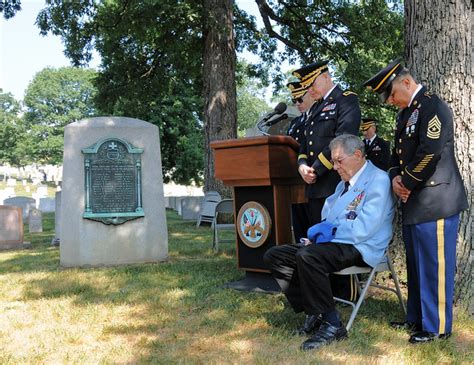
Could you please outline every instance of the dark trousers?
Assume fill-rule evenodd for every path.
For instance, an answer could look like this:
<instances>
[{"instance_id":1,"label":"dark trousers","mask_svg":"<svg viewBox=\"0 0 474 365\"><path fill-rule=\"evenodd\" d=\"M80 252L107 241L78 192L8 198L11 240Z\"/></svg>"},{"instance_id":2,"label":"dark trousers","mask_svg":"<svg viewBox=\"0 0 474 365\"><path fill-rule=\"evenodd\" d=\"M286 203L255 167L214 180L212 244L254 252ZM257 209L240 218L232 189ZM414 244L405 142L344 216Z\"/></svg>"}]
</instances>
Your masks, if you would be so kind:
<instances>
[{"instance_id":1,"label":"dark trousers","mask_svg":"<svg viewBox=\"0 0 474 365\"><path fill-rule=\"evenodd\" d=\"M456 266L456 250L457 232L459 220L459 214L450 217L430 222L403 226L403 235L406 251L408 287L407 314L407 321L421 325L424 331L442 334L451 333L452 327L452 318L455 270Z\"/></svg>"},{"instance_id":2,"label":"dark trousers","mask_svg":"<svg viewBox=\"0 0 474 365\"><path fill-rule=\"evenodd\" d=\"M331 284L334 296L347 300L351 301L355 301L357 298L357 290L355 277L353 275L349 276L345 276L333 275L331 273L330 278ZM316 224L321 222L321 212L325 202L326 198L318 198L312 199L311 197L308 201L308 206L309 224L308 228ZM300 241L296 241L297 244Z\"/></svg>"},{"instance_id":3,"label":"dark trousers","mask_svg":"<svg viewBox=\"0 0 474 365\"><path fill-rule=\"evenodd\" d=\"M295 312L303 311L307 314L318 314L327 312L335 307L329 274L353 265L366 266L359 251L351 245L335 243L324 243L322 244L312 244L303 247L295 245L274 246L267 251L264 256L264 262L271 271Z\"/></svg>"},{"instance_id":4,"label":"dark trousers","mask_svg":"<svg viewBox=\"0 0 474 365\"><path fill-rule=\"evenodd\" d=\"M310 226L309 213L309 208L307 203L300 203L298 204L292 204L291 209L292 207L292 221L293 231L296 243L298 244L301 238L307 237L307 231Z\"/></svg>"}]
</instances>

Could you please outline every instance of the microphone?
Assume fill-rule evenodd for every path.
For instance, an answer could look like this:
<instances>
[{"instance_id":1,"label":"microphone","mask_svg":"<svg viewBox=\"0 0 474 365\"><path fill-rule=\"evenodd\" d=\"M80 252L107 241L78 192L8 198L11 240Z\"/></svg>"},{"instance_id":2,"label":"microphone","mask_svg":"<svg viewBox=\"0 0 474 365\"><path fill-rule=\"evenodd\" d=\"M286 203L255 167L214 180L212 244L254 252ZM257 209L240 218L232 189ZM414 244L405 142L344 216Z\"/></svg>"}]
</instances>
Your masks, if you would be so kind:
<instances>
[{"instance_id":1,"label":"microphone","mask_svg":"<svg viewBox=\"0 0 474 365\"><path fill-rule=\"evenodd\" d=\"M283 114L278 117L272 120L266 122L265 126L271 126L289 117L288 116L287 114Z\"/></svg>"},{"instance_id":2,"label":"microphone","mask_svg":"<svg viewBox=\"0 0 474 365\"><path fill-rule=\"evenodd\" d=\"M268 120L272 117L277 114L282 114L287 109L287 105L285 103L281 102L274 108L274 111L265 116L262 120L263 123L267 122L267 126L268 124Z\"/></svg>"}]
</instances>

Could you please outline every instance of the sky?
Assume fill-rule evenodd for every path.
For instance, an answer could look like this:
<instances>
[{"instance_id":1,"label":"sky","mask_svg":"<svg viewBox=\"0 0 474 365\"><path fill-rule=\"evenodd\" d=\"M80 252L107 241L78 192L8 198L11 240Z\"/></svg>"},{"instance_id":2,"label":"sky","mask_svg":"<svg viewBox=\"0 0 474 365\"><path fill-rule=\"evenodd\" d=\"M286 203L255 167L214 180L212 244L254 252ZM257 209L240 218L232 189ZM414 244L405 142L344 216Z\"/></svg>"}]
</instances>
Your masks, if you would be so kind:
<instances>
[{"instance_id":1,"label":"sky","mask_svg":"<svg viewBox=\"0 0 474 365\"><path fill-rule=\"evenodd\" d=\"M22 100L26 89L36 73L49 66L57 68L70 65L69 60L64 56L62 43L60 37L49 34L45 37L39 34L39 28L35 25L36 17L45 4L44 0L21 0L22 10L12 18L6 21L2 16L0 20L0 88L5 92L11 92L17 100ZM254 0L236 0L237 4L250 14L254 15L260 20L257 6ZM97 68L100 62L99 58L95 57L89 65L92 68ZM244 57L254 59L250 54L243 54Z\"/></svg>"}]
</instances>

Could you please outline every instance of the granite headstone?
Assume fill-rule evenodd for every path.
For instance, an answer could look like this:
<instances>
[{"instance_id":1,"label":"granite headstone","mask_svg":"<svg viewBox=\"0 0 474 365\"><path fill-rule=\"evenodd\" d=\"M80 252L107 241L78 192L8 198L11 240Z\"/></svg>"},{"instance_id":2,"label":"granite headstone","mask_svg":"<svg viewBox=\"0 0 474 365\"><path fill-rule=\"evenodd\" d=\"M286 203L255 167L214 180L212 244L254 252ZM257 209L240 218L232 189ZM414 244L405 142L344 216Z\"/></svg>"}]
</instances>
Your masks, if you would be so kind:
<instances>
[{"instance_id":1,"label":"granite headstone","mask_svg":"<svg viewBox=\"0 0 474 365\"><path fill-rule=\"evenodd\" d=\"M23 248L23 232L22 209L14 206L10 206L0 205L0 250L6 249L19 248Z\"/></svg>"},{"instance_id":2,"label":"granite headstone","mask_svg":"<svg viewBox=\"0 0 474 365\"><path fill-rule=\"evenodd\" d=\"M33 209L30 209L28 218L29 230L30 233L39 233L43 232L42 215L42 214L41 210L35 208L31 208Z\"/></svg>"},{"instance_id":3,"label":"granite headstone","mask_svg":"<svg viewBox=\"0 0 474 365\"><path fill-rule=\"evenodd\" d=\"M9 199L4 199L4 205L13 206L19 207L22 208L23 214L23 221L26 222L28 217L28 213L30 209L35 208L36 208L36 200L30 197L18 196L19 197L7 198Z\"/></svg>"}]
</instances>

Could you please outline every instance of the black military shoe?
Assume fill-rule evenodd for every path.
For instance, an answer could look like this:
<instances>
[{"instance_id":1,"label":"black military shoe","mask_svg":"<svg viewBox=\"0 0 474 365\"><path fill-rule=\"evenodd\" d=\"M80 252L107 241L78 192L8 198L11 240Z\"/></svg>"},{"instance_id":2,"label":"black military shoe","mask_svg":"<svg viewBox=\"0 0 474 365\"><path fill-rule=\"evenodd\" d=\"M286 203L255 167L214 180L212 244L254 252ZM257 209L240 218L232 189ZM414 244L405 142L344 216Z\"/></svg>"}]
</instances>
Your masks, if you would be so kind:
<instances>
[{"instance_id":1,"label":"black military shoe","mask_svg":"<svg viewBox=\"0 0 474 365\"><path fill-rule=\"evenodd\" d=\"M306 315L305 321L303 325L299 328L295 330L295 334L299 335L303 335L306 336L311 335L317 330L318 330L321 325L323 321L321 315L319 314L317 315Z\"/></svg>"},{"instance_id":2,"label":"black military shoe","mask_svg":"<svg viewBox=\"0 0 474 365\"><path fill-rule=\"evenodd\" d=\"M451 333L441 334L433 333L424 331L420 331L411 335L410 339L409 337L409 342L413 344L417 344L430 342L438 339L441 340L445 340L451 336Z\"/></svg>"},{"instance_id":3,"label":"black military shoe","mask_svg":"<svg viewBox=\"0 0 474 365\"><path fill-rule=\"evenodd\" d=\"M334 326L326 322L323 322L320 327L318 331L310 338L304 342L301 346L301 350L306 351L316 349L329 344L335 341L340 341L347 338L347 332L345 326L341 324L339 327Z\"/></svg>"},{"instance_id":4,"label":"black military shoe","mask_svg":"<svg viewBox=\"0 0 474 365\"><path fill-rule=\"evenodd\" d=\"M407 331L410 333L420 331L422 330L421 325L416 324L416 323L409 322L403 321L405 322L391 321L390 324L391 327L395 329L402 330L402 329Z\"/></svg>"}]
</instances>

